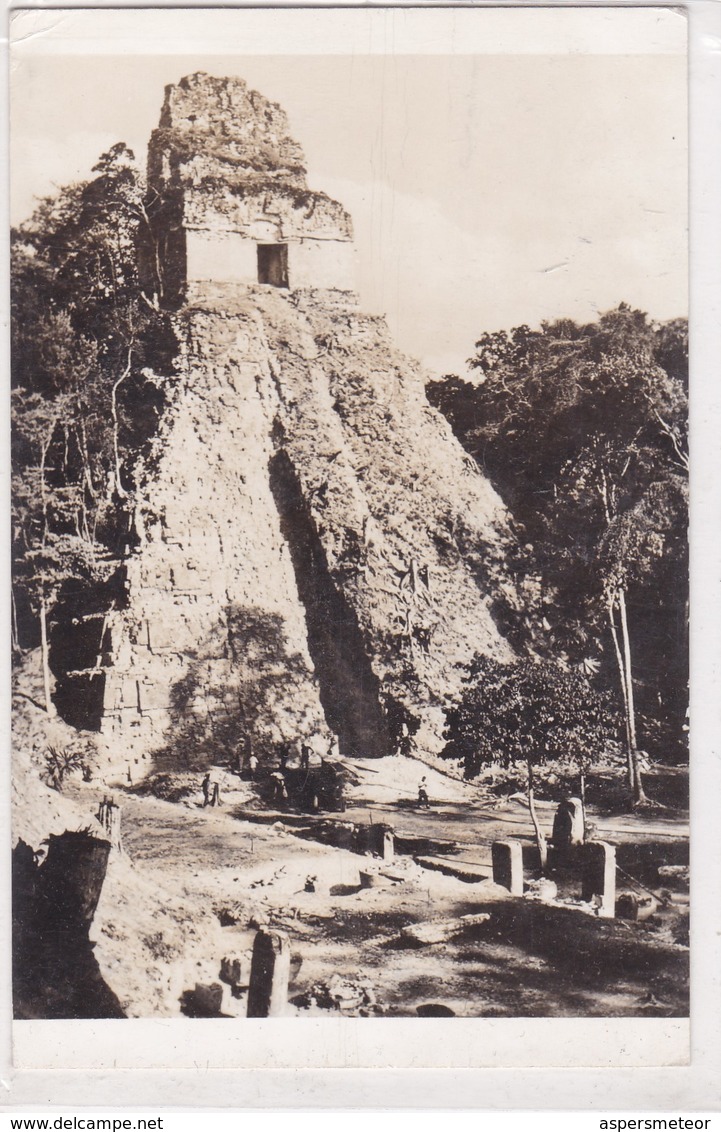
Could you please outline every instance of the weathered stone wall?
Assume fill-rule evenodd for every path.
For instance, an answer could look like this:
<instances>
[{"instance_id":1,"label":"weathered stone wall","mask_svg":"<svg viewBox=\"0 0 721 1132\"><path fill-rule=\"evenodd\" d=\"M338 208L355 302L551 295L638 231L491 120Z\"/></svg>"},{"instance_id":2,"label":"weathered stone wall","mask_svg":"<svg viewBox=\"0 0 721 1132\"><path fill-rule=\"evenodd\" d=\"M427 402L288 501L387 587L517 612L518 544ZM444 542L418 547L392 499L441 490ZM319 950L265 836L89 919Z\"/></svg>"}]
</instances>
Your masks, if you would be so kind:
<instances>
[{"instance_id":1,"label":"weathered stone wall","mask_svg":"<svg viewBox=\"0 0 721 1132\"><path fill-rule=\"evenodd\" d=\"M222 80L196 74L167 89L160 128L153 132L149 148L148 179L152 194L150 207L162 277L156 288L171 305L179 306L188 296L188 285L198 281L258 283L257 244L287 244L290 290L310 286L323 289L355 290L351 219L341 204L307 187L302 150L288 135L286 114L238 79Z\"/></svg>"},{"instance_id":2,"label":"weathered stone wall","mask_svg":"<svg viewBox=\"0 0 721 1132\"><path fill-rule=\"evenodd\" d=\"M258 283L258 244L262 237L248 238L237 232L212 232L205 230L189 230L186 234L186 276L188 286L200 282L234 283L253 285ZM313 238L300 240L288 246L288 272L290 289L308 288L356 290L354 246L348 241ZM276 242L271 232L265 242Z\"/></svg>"},{"instance_id":3,"label":"weathered stone wall","mask_svg":"<svg viewBox=\"0 0 721 1132\"><path fill-rule=\"evenodd\" d=\"M287 241L310 237L318 239L352 240L352 221L341 205L324 194L268 182L259 187L256 182L230 184L213 179L201 182L199 188L193 181L182 186L182 222L187 229L204 228L217 234L235 231L251 239L266 241L282 240Z\"/></svg>"},{"instance_id":4,"label":"weathered stone wall","mask_svg":"<svg viewBox=\"0 0 721 1132\"><path fill-rule=\"evenodd\" d=\"M331 728L341 736L341 751L359 756L385 753L389 746L380 702L390 692L424 721L423 741L437 745L445 698L459 688L461 664L478 649L503 658L511 655L493 620L492 601L514 596L504 573L505 513L495 493L467 460L444 421L424 400L422 374L392 348L384 322L341 306L319 314L315 302L302 309L287 293L257 288L220 311L200 299L178 319L187 370L159 444L160 462L148 479L137 522L142 542L129 567L129 610L115 621L115 666L106 683L105 734L142 751L180 744L190 760L213 748L232 748L248 732L261 747ZM473 567L473 554L485 560L486 589ZM254 685L253 665L269 668ZM244 701L262 697L262 713Z\"/></svg>"},{"instance_id":5,"label":"weathered stone wall","mask_svg":"<svg viewBox=\"0 0 721 1132\"><path fill-rule=\"evenodd\" d=\"M355 292L357 286L355 253L353 245L347 241L316 238L304 238L289 246L289 286L291 290L310 288L326 290L335 289Z\"/></svg>"},{"instance_id":6,"label":"weathered stone wall","mask_svg":"<svg viewBox=\"0 0 721 1132\"><path fill-rule=\"evenodd\" d=\"M245 82L238 78L218 78L199 73L184 78L178 84L167 86L158 130L152 134L149 151L149 181L154 185L180 178L196 183L203 177L214 176L229 184L234 181L273 180L300 187L305 185L305 165L301 148L288 132L287 116L281 108L256 91L249 90Z\"/></svg>"},{"instance_id":7,"label":"weathered stone wall","mask_svg":"<svg viewBox=\"0 0 721 1132\"><path fill-rule=\"evenodd\" d=\"M261 743L277 742L323 726L323 714L308 652L303 612L267 477L277 399L265 362L263 340L253 316L241 320L210 311L190 313L178 323L184 338L184 378L158 441L159 460L147 480L144 500L136 513L140 547L128 565L129 610L115 619L114 634L115 668L106 681L104 734L143 751L171 742L182 747L190 762L216 746L232 745L245 732L244 718Z\"/></svg>"}]
</instances>

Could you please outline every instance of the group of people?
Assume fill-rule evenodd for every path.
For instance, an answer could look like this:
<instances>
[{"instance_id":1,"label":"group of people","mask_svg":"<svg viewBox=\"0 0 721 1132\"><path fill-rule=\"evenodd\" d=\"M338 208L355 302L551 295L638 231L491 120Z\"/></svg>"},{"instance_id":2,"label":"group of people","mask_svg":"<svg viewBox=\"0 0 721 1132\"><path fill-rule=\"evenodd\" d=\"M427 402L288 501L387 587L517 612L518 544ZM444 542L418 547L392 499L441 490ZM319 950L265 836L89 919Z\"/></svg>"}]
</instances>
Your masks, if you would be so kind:
<instances>
[{"instance_id":1,"label":"group of people","mask_svg":"<svg viewBox=\"0 0 721 1132\"><path fill-rule=\"evenodd\" d=\"M284 744L280 754L280 767L271 772L269 778L272 792L271 801L278 806L286 805L289 800L288 789L284 772L292 757L291 744ZM202 781L203 807L222 805L219 782L208 771ZM243 777L253 780L257 777L259 761L252 749L240 762L240 771ZM298 770L309 772L312 760L316 753L309 742L299 742ZM428 791L427 777L423 776L419 782L417 804L420 809L431 809ZM334 738L328 753L332 761L338 750L338 741Z\"/></svg>"},{"instance_id":2,"label":"group of people","mask_svg":"<svg viewBox=\"0 0 721 1132\"><path fill-rule=\"evenodd\" d=\"M280 749L280 762L282 771L297 759L298 769L308 771L311 765L317 765L327 760L333 762L339 758L339 742L337 736L333 736L325 752L323 754L324 742L320 735L315 734L308 740L299 740L294 743L284 743Z\"/></svg>"}]
</instances>

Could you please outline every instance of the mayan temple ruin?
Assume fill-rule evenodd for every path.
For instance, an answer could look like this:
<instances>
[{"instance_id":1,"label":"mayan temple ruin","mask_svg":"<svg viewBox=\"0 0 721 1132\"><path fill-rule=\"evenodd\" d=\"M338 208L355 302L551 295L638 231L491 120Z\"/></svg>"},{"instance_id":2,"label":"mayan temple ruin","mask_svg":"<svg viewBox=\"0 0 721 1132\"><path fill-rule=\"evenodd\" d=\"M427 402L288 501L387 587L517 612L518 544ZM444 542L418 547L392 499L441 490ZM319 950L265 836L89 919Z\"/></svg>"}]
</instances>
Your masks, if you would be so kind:
<instances>
[{"instance_id":1,"label":"mayan temple ruin","mask_svg":"<svg viewBox=\"0 0 721 1132\"><path fill-rule=\"evenodd\" d=\"M649 48L646 56L583 51L579 21L557 23L558 51L534 56L539 21L505 47L480 8L389 11L174 11L11 14L11 328L12 478L10 880L6 922L13 1023L5 1089L16 1107L62 1104L112 1086L128 1106L209 1102L212 1111L287 1112L284 1083L329 1112L354 1075L394 1078L374 1106L398 1111L393 1082L413 1075L433 1110L436 1076L494 1073L516 1067L687 1065L691 934L689 749L710 762L688 706L688 319L636 307L660 263L667 295L684 314L685 273L671 270L688 218L668 187L683 173L685 84L681 55ZM642 140L645 178L627 161Z\"/></svg>"},{"instance_id":2,"label":"mayan temple ruin","mask_svg":"<svg viewBox=\"0 0 721 1132\"><path fill-rule=\"evenodd\" d=\"M518 603L506 564L510 534L504 505L425 398L422 368L394 348L384 318L360 312L354 282L352 220L340 204L308 188L302 150L289 135L286 113L240 80L196 74L167 89L159 126L151 137L147 166L156 242L144 255L161 303L173 313L181 374L145 477L136 516L137 546L127 562L127 607L112 614L112 666L106 678L102 730L108 745L142 754L172 747L200 751L209 743L232 745L246 736L262 749L314 733L355 757L387 754L407 714L420 722L419 736L430 750L438 747L446 698L460 687L459 665L480 650L502 659L513 654L499 626Z\"/></svg>"}]
</instances>

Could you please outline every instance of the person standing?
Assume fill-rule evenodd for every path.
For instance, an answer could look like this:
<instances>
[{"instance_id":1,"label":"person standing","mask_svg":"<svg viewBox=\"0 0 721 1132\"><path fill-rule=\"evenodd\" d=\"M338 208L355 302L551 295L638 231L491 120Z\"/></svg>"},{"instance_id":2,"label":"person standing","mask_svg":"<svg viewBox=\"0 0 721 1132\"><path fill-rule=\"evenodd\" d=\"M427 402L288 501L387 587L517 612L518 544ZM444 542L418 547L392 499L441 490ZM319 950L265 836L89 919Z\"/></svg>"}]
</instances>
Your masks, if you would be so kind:
<instances>
[{"instance_id":1,"label":"person standing","mask_svg":"<svg viewBox=\"0 0 721 1132\"><path fill-rule=\"evenodd\" d=\"M280 771L274 771L270 776L273 789L272 801L276 806L280 806L287 795L284 777Z\"/></svg>"},{"instance_id":2,"label":"person standing","mask_svg":"<svg viewBox=\"0 0 721 1132\"><path fill-rule=\"evenodd\" d=\"M418 802L419 806L426 809L430 809L430 804L427 789L427 781L425 776L423 776L419 785L418 792Z\"/></svg>"},{"instance_id":3,"label":"person standing","mask_svg":"<svg viewBox=\"0 0 721 1132\"><path fill-rule=\"evenodd\" d=\"M209 804L210 798L210 775L208 771L205 776L202 782L202 790L204 799L203 804L203 809Z\"/></svg>"}]
</instances>

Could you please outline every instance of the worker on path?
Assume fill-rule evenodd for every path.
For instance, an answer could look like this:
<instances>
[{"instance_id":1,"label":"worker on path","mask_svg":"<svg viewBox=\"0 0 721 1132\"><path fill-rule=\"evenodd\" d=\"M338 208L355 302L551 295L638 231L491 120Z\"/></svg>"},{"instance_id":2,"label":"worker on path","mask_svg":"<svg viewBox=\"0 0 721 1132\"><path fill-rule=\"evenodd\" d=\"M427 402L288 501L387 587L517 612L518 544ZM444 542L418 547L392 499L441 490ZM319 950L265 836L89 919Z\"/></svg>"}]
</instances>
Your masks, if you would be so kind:
<instances>
[{"instance_id":1,"label":"worker on path","mask_svg":"<svg viewBox=\"0 0 721 1132\"><path fill-rule=\"evenodd\" d=\"M270 776L273 789L272 801L277 806L283 805L288 796L284 777L281 772L275 771Z\"/></svg>"},{"instance_id":2,"label":"worker on path","mask_svg":"<svg viewBox=\"0 0 721 1132\"><path fill-rule=\"evenodd\" d=\"M418 788L418 804L420 808L430 809L430 804L427 789L427 781L425 776L423 776Z\"/></svg>"}]
</instances>

